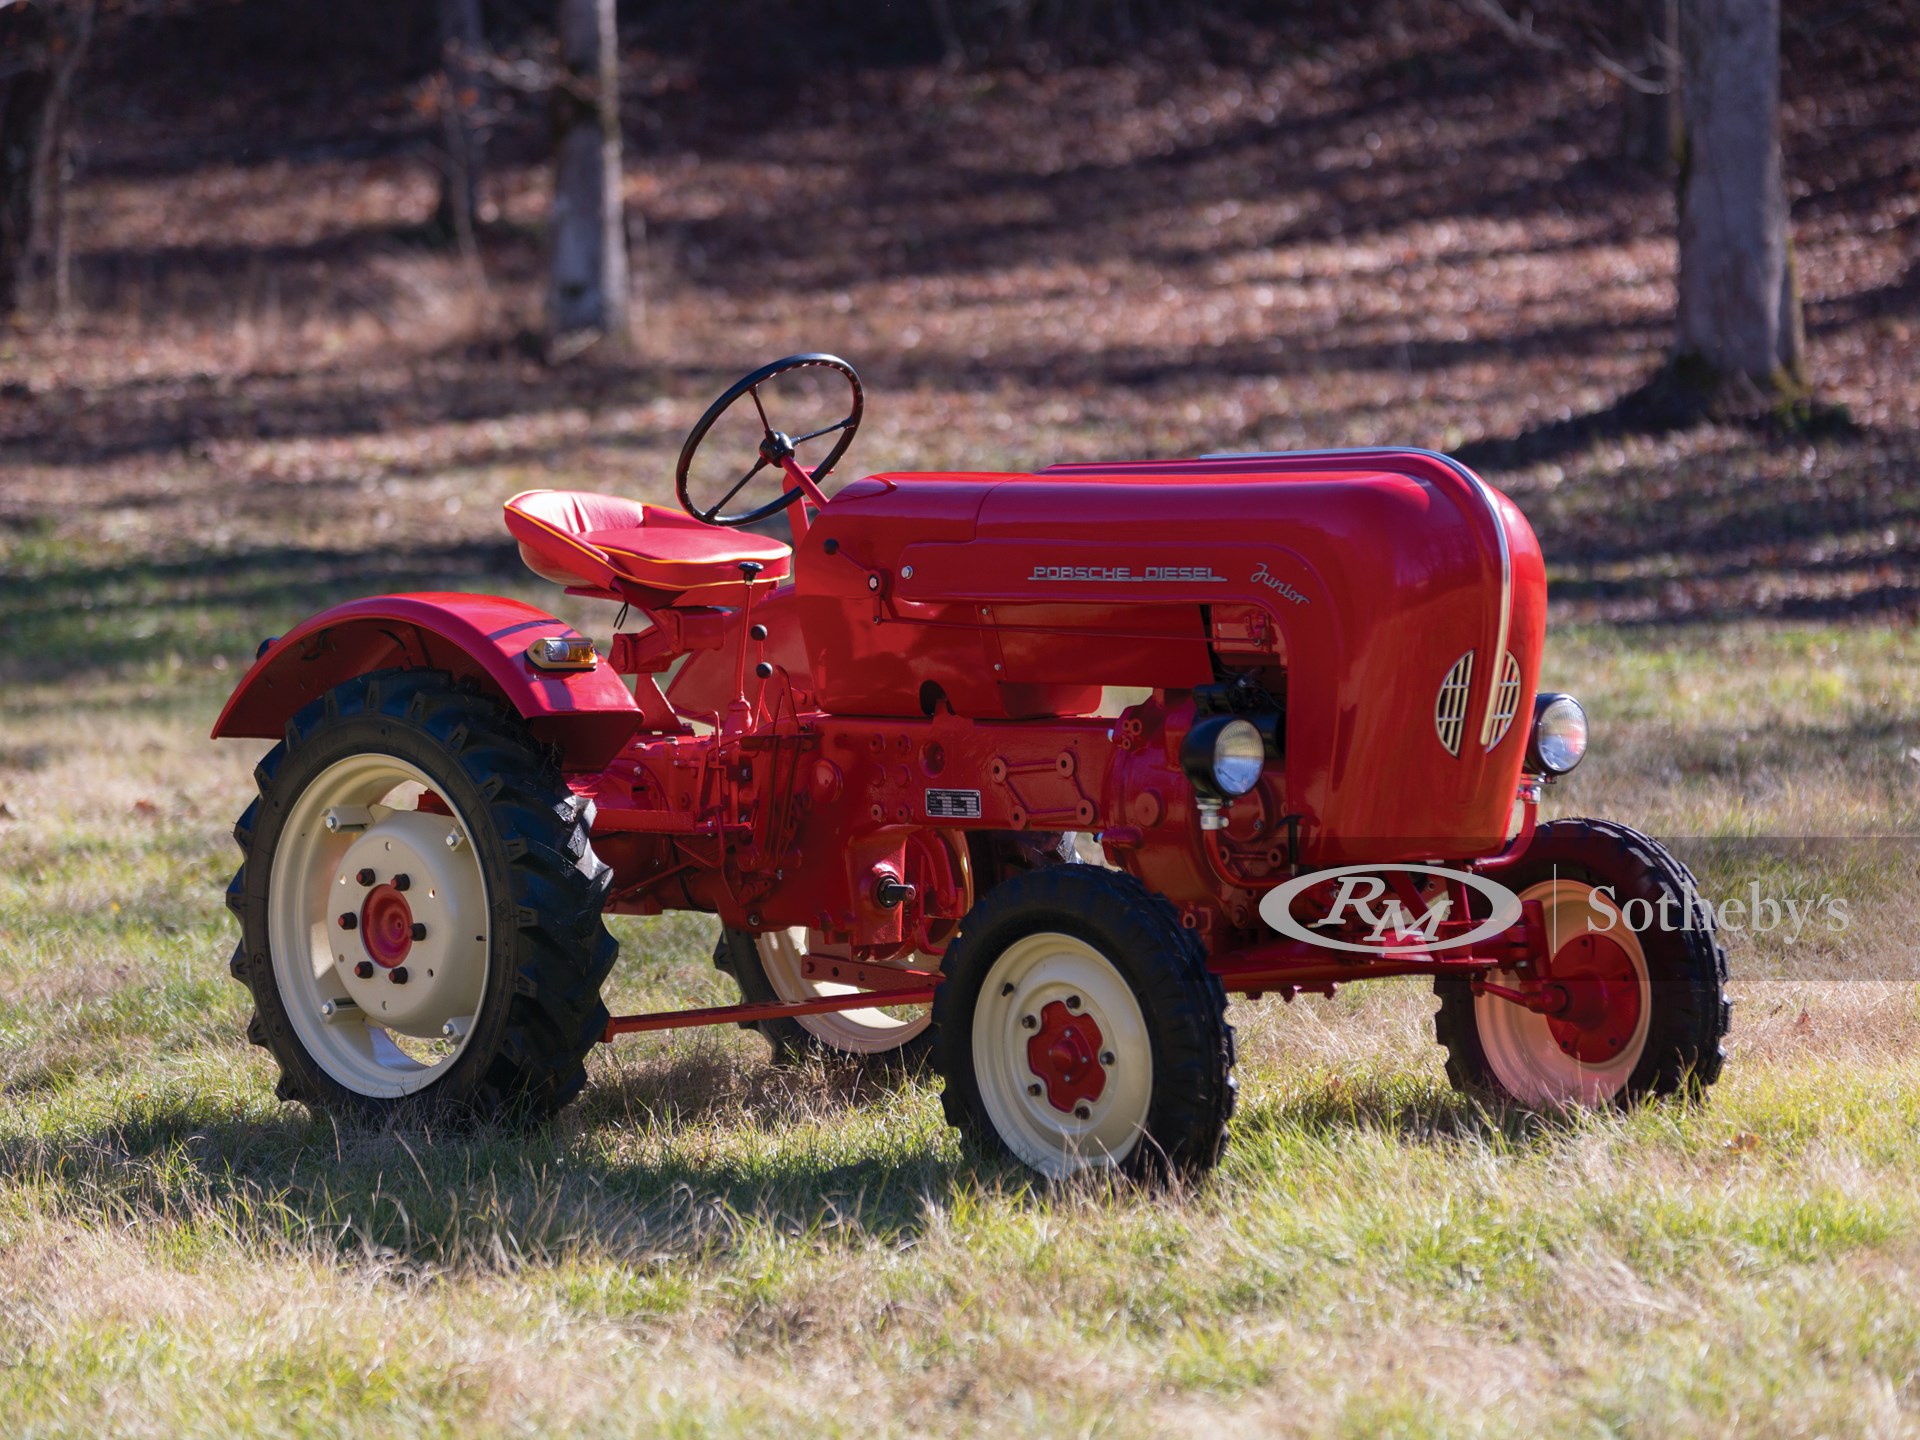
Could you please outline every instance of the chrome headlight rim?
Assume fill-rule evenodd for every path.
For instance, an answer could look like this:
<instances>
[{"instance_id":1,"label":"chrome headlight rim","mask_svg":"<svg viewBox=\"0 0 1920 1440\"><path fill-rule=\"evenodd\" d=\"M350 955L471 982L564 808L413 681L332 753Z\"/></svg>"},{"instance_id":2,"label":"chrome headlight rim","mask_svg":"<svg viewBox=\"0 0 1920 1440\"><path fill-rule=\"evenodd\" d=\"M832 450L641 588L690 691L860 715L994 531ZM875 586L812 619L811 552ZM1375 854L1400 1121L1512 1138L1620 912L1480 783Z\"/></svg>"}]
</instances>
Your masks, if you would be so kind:
<instances>
[{"instance_id":1,"label":"chrome headlight rim","mask_svg":"<svg viewBox=\"0 0 1920 1440\"><path fill-rule=\"evenodd\" d=\"M1252 791L1258 783L1267 759L1267 743L1259 727L1244 716L1218 715L1199 719L1182 744L1182 767L1198 795L1207 800L1227 802Z\"/></svg>"},{"instance_id":2,"label":"chrome headlight rim","mask_svg":"<svg viewBox=\"0 0 1920 1440\"><path fill-rule=\"evenodd\" d=\"M1590 725L1584 708L1573 695L1558 692L1542 692L1535 697L1533 720L1529 736L1527 768L1532 773L1556 778L1572 772L1583 761L1589 745Z\"/></svg>"}]
</instances>

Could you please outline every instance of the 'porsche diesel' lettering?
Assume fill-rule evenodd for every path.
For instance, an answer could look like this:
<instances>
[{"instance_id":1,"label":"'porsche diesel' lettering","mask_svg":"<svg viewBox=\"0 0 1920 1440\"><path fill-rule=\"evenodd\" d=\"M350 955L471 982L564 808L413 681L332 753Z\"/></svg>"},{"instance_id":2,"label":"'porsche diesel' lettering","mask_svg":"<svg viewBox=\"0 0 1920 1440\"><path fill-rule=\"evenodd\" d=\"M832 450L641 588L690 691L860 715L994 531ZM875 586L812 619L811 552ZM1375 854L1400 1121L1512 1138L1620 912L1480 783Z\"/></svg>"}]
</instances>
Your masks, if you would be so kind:
<instances>
[{"instance_id":1,"label":"'porsche diesel' lettering","mask_svg":"<svg viewBox=\"0 0 1920 1440\"><path fill-rule=\"evenodd\" d=\"M1036 582L1057 582L1090 581L1136 583L1180 581L1211 583L1225 583L1226 577L1212 570L1210 566L1149 566L1136 570L1130 566L1065 566L1035 565L1029 578Z\"/></svg>"}]
</instances>

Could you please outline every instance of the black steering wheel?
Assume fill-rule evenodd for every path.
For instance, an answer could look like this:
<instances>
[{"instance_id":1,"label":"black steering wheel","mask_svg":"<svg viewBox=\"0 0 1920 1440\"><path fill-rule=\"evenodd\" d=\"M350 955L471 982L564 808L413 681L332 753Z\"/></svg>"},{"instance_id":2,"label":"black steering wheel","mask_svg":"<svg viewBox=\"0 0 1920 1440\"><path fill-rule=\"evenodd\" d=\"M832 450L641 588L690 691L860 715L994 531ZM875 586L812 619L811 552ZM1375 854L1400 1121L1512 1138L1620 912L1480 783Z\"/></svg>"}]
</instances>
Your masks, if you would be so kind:
<instances>
[{"instance_id":1,"label":"black steering wheel","mask_svg":"<svg viewBox=\"0 0 1920 1440\"><path fill-rule=\"evenodd\" d=\"M793 459L797 445L837 431L842 432L823 461L805 473L815 486L826 477L850 446L863 416L863 390L857 373L849 363L831 354L810 353L791 356L763 367L735 382L706 411L686 438L676 466L676 486L683 509L694 518L713 525L729 527L750 524L782 510L806 492L796 484L771 501L740 513L721 513L759 472L770 467L791 477L784 463ZM757 460L719 500L703 510L688 494L689 471L697 449L721 416L743 396L751 396L763 434ZM760 386L788 372L817 368L842 374L851 389L851 406L845 418L796 437L775 428L759 395Z\"/></svg>"}]
</instances>

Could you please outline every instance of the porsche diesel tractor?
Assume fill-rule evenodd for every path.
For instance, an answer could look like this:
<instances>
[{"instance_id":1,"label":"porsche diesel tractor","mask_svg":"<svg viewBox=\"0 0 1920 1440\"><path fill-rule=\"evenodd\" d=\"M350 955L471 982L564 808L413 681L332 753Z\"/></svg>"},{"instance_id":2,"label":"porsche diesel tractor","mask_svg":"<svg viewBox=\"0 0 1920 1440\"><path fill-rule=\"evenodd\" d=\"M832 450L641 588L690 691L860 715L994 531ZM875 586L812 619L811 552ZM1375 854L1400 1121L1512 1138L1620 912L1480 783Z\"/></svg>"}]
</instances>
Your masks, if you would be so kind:
<instances>
[{"instance_id":1,"label":"porsche diesel tractor","mask_svg":"<svg viewBox=\"0 0 1920 1440\"><path fill-rule=\"evenodd\" d=\"M1459 462L1421 449L1378 449L1052 466L1032 473L884 473L824 489L862 423L862 387L843 360L805 354L763 368L727 389L687 437L676 475L684 513L607 494L538 490L507 500L504 523L538 576L618 608L607 647L522 600L450 592L390 595L337 605L262 646L213 733L273 740L236 833L245 860L228 893L244 933L231 965L255 1000L250 1035L278 1061L281 1096L328 1110L540 1117L578 1094L591 1048L623 1034L697 1025L758 1024L780 1052L931 1061L951 1123L1047 1176L1106 1165L1141 1174L1203 1171L1220 1156L1235 1095L1228 996L1288 998L1378 976L1431 976L1451 1081L1534 1107L1611 1103L1710 1084L1720 1069L1726 959L1689 875L1658 843L1612 822L1535 819L1541 792L1585 752L1586 715L1572 697L1539 691L1547 593L1540 549L1521 512ZM618 951L603 916L709 911L738 1004L611 1016L600 995ZM819 427L780 430L783 386L845 386ZM720 422L752 424L737 456L720 451Z\"/></svg>"}]
</instances>

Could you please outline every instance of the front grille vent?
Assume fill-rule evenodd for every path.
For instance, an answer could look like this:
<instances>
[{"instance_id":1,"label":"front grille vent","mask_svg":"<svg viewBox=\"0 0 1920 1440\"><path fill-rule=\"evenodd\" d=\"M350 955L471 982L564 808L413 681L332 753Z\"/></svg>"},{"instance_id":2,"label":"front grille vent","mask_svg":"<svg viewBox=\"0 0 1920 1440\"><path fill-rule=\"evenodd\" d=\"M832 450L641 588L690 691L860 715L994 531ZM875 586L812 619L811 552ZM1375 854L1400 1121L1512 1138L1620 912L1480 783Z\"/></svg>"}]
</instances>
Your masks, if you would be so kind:
<instances>
[{"instance_id":1,"label":"front grille vent","mask_svg":"<svg viewBox=\"0 0 1920 1440\"><path fill-rule=\"evenodd\" d=\"M1490 733L1486 749L1491 750L1498 746L1508 732L1520 706L1521 675L1519 661L1510 651L1505 656L1490 722Z\"/></svg>"},{"instance_id":2,"label":"front grille vent","mask_svg":"<svg viewBox=\"0 0 1920 1440\"><path fill-rule=\"evenodd\" d=\"M1458 757L1462 741L1465 718L1469 703L1475 652L1470 650L1458 659L1443 679L1437 697L1435 713L1436 730L1441 744L1448 754Z\"/></svg>"}]
</instances>

